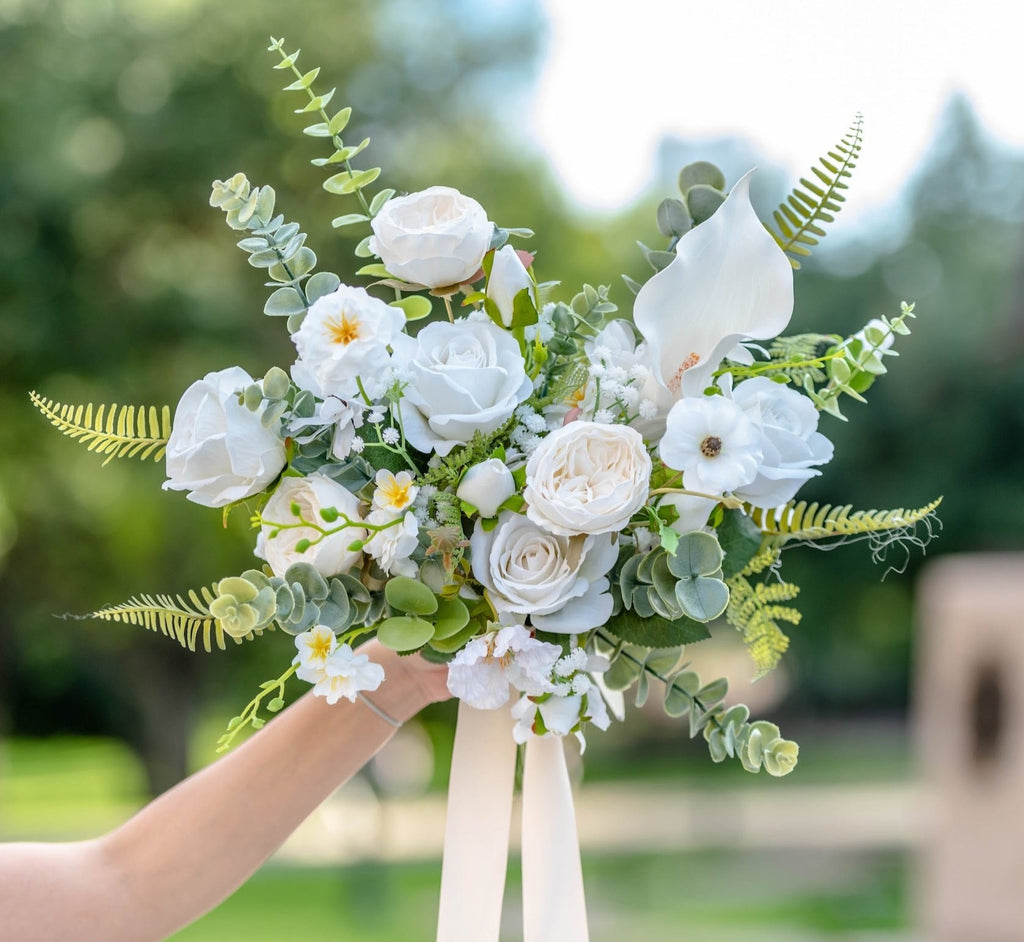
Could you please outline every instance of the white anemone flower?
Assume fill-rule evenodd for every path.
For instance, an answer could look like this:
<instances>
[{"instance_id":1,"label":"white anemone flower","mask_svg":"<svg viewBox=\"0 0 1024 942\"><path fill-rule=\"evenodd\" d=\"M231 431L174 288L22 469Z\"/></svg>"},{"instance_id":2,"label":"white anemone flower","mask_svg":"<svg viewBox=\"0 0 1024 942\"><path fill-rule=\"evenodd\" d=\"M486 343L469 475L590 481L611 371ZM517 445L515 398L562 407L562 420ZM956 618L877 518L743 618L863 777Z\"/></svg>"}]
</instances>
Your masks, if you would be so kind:
<instances>
[{"instance_id":1,"label":"white anemone flower","mask_svg":"<svg viewBox=\"0 0 1024 942\"><path fill-rule=\"evenodd\" d=\"M687 232L676 244L676 259L644 284L634 302L634 322L656 355L654 364L656 379L676 397L701 393L724 357L742 340L774 338L787 327L793 311L792 265L754 212L749 199L750 172L736 183L729 195L711 218Z\"/></svg>"},{"instance_id":2,"label":"white anemone flower","mask_svg":"<svg viewBox=\"0 0 1024 942\"><path fill-rule=\"evenodd\" d=\"M751 483L756 478L763 459L761 431L736 402L724 396L684 398L674 405L667 418L665 434L659 446L660 456L668 467L682 472L684 488L706 495L721 495Z\"/></svg>"}]
</instances>

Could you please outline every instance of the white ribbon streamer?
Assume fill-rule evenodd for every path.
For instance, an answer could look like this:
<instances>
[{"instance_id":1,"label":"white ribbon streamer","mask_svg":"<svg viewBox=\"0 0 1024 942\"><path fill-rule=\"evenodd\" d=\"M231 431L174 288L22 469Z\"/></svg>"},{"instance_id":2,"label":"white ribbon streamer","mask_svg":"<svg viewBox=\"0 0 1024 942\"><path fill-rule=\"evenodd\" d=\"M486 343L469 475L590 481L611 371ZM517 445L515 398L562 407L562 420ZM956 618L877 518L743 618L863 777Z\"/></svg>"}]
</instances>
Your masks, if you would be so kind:
<instances>
[{"instance_id":1,"label":"white ribbon streamer","mask_svg":"<svg viewBox=\"0 0 1024 942\"><path fill-rule=\"evenodd\" d=\"M498 942L508 854L516 754L508 708L480 711L460 702L449 788L437 942ZM524 942L588 942L589 937L574 807L561 738L531 738L526 748L523 783L522 853Z\"/></svg>"},{"instance_id":2,"label":"white ribbon streamer","mask_svg":"<svg viewBox=\"0 0 1024 942\"><path fill-rule=\"evenodd\" d=\"M511 735L512 722L507 708L496 710L477 710L460 701L448 797L437 942L498 942L507 863L515 771L516 745Z\"/></svg>"},{"instance_id":3,"label":"white ribbon streamer","mask_svg":"<svg viewBox=\"0 0 1024 942\"><path fill-rule=\"evenodd\" d=\"M524 942L588 942L589 938L577 829L572 795L561 737L550 736L543 738L531 738L526 745L523 781L522 859Z\"/></svg>"}]
</instances>

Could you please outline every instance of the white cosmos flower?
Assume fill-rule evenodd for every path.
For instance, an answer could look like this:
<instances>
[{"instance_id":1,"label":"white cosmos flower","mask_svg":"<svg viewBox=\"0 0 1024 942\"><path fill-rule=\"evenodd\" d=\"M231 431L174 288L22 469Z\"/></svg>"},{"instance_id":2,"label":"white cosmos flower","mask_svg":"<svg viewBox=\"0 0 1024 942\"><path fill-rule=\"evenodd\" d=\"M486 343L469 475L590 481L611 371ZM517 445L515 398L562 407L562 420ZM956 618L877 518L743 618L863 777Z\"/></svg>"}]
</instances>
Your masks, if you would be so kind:
<instances>
[{"instance_id":1,"label":"white cosmos flower","mask_svg":"<svg viewBox=\"0 0 1024 942\"><path fill-rule=\"evenodd\" d=\"M515 683L518 689L543 691L545 682L561 653L561 648L557 645L536 640L523 626L518 624L508 626L474 639L464 646L449 663L447 684L451 693L477 709L495 709L508 702L510 682Z\"/></svg>"},{"instance_id":2,"label":"white cosmos flower","mask_svg":"<svg viewBox=\"0 0 1024 942\"><path fill-rule=\"evenodd\" d=\"M724 396L698 397L681 399L674 405L667 418L666 431L659 447L660 456L667 466L683 473L683 485L686 489L710 495L720 495L754 482L763 457L761 432L738 404Z\"/></svg>"},{"instance_id":3,"label":"white cosmos flower","mask_svg":"<svg viewBox=\"0 0 1024 942\"><path fill-rule=\"evenodd\" d=\"M367 655L355 653L347 643L336 647L327 658L324 664L322 673L313 687L313 693L326 699L329 704L333 705L342 697L354 702L359 691L375 691L384 680L385 672L381 666L371 661Z\"/></svg>"},{"instance_id":4,"label":"white cosmos flower","mask_svg":"<svg viewBox=\"0 0 1024 942\"><path fill-rule=\"evenodd\" d=\"M604 624L611 615L612 605L607 574L615 562L618 553L613 534L566 536L552 534L525 517L509 510L498 515L498 525L488 532L478 521L471 538L472 572L488 592L492 603L502 620L520 621L529 615L533 627L562 634L583 632Z\"/></svg>"},{"instance_id":5,"label":"white cosmos flower","mask_svg":"<svg viewBox=\"0 0 1024 942\"><path fill-rule=\"evenodd\" d=\"M634 322L656 355L655 370L660 383L675 396L700 394L721 361L743 339L772 339L786 328L793 311L792 265L758 218L749 201L750 172L738 181L714 215L682 236L676 246L676 259L646 282L634 301Z\"/></svg>"},{"instance_id":6,"label":"white cosmos flower","mask_svg":"<svg viewBox=\"0 0 1024 942\"><path fill-rule=\"evenodd\" d=\"M319 397L337 396L349 400L359 394L357 378L379 376L385 372L389 364L388 347L405 327L405 317L402 311L368 294L363 288L343 285L333 292L316 300L292 338L300 358L292 369L293 380L302 388L309 390Z\"/></svg>"},{"instance_id":7,"label":"white cosmos flower","mask_svg":"<svg viewBox=\"0 0 1024 942\"><path fill-rule=\"evenodd\" d=\"M819 413L808 398L787 385L777 383L763 377L755 377L739 383L731 393L733 401L753 420L760 430L763 456L755 480L734 490L735 495L757 507L770 508L784 504L791 500L804 482L821 473L812 466L828 463L833 455L833 444L817 431Z\"/></svg>"}]
</instances>

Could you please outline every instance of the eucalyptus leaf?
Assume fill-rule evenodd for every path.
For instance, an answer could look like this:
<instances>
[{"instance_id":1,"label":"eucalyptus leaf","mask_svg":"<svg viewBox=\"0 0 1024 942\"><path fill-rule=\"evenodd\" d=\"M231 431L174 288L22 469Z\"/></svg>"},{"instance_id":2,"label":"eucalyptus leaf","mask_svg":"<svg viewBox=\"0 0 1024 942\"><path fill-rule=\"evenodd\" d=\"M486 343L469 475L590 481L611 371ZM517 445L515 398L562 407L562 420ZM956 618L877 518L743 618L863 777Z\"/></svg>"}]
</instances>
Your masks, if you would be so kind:
<instances>
[{"instance_id":1,"label":"eucalyptus leaf","mask_svg":"<svg viewBox=\"0 0 1024 942\"><path fill-rule=\"evenodd\" d=\"M412 651L421 647L430 640L434 633L434 626L429 622L417 617L409 616L391 617L382 622L378 629L377 636L381 644L397 652Z\"/></svg>"},{"instance_id":2,"label":"eucalyptus leaf","mask_svg":"<svg viewBox=\"0 0 1024 942\"><path fill-rule=\"evenodd\" d=\"M271 294L265 304L264 313L270 316L289 316L293 314L301 313L306 310L306 305L298 291L289 285L278 289Z\"/></svg>"},{"instance_id":3,"label":"eucalyptus leaf","mask_svg":"<svg viewBox=\"0 0 1024 942\"><path fill-rule=\"evenodd\" d=\"M431 590L417 580L404 576L396 576L388 581L385 587L385 597L389 605L396 610L416 615L432 615L438 610L438 599Z\"/></svg>"},{"instance_id":4,"label":"eucalyptus leaf","mask_svg":"<svg viewBox=\"0 0 1024 942\"><path fill-rule=\"evenodd\" d=\"M710 637L710 633L704 625L687 618L671 621L655 617L641 618L625 612L616 617L605 626L604 631L619 640L652 649L671 648L704 640Z\"/></svg>"}]
</instances>

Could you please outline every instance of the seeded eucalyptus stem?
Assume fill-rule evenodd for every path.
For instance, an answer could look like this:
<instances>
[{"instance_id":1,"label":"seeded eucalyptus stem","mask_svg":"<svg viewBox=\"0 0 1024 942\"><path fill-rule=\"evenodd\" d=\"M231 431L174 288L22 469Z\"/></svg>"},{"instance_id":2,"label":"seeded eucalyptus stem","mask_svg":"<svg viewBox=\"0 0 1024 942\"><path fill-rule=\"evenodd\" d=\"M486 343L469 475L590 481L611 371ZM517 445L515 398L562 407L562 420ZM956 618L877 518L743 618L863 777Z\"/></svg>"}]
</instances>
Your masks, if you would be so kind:
<instances>
[{"instance_id":1,"label":"seeded eucalyptus stem","mask_svg":"<svg viewBox=\"0 0 1024 942\"><path fill-rule=\"evenodd\" d=\"M250 726L255 730L261 729L265 722L258 714L263 700L273 692L277 693L267 706L268 711L276 713L284 706L284 691L286 683L298 669L298 664L292 664L283 674L274 680L266 681L260 685L260 691L245 707L239 714L230 720L227 729L218 742L217 752L223 752L229 749L233 741L245 727Z\"/></svg>"}]
</instances>

